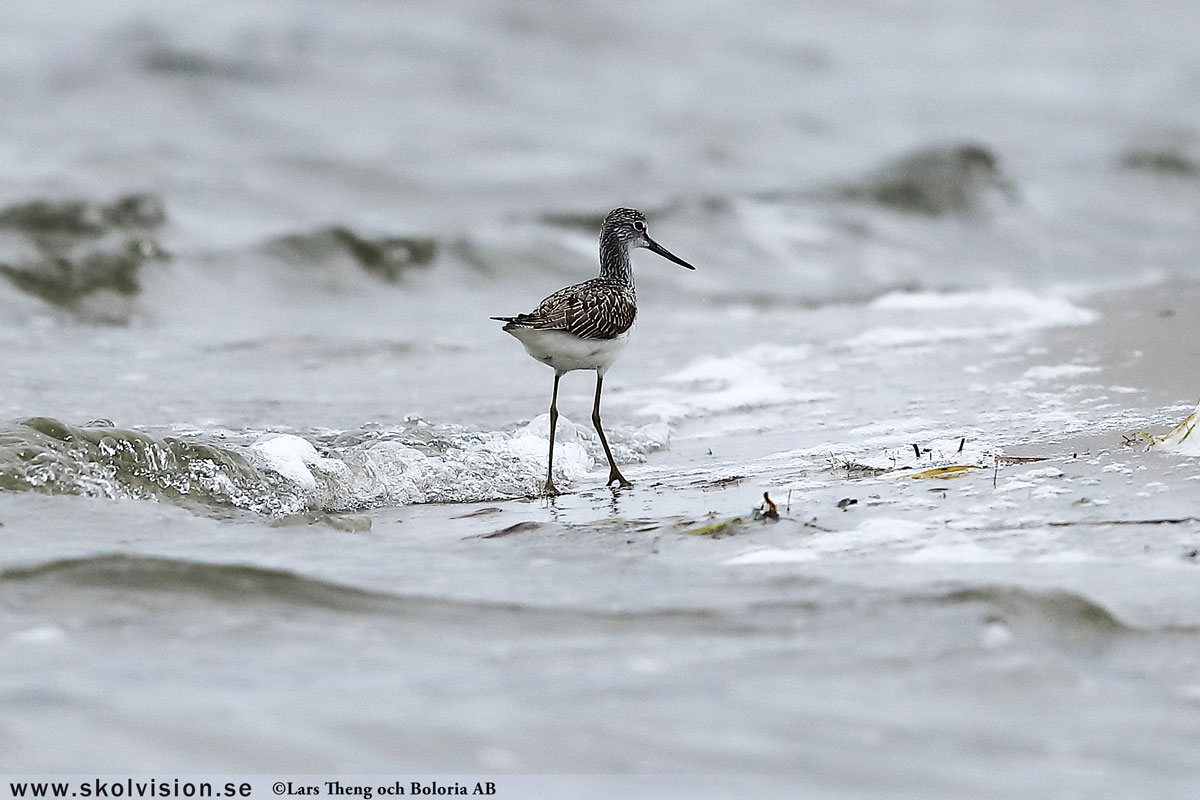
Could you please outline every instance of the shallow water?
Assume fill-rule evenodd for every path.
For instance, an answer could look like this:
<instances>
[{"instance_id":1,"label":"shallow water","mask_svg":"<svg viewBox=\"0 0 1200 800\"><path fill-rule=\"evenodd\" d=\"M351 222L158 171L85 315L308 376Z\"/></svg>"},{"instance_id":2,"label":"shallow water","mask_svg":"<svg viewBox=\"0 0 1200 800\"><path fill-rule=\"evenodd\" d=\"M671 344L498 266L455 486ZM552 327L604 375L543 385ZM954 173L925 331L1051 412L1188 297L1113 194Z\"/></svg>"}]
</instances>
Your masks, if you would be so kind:
<instances>
[{"instance_id":1,"label":"shallow water","mask_svg":"<svg viewBox=\"0 0 1200 800\"><path fill-rule=\"evenodd\" d=\"M820 796L1181 796L1200 767L1197 458L1148 444L1196 408L1200 313L1200 107L1192 5L1131 3L1094 17L1085 5L878 4L821 12L785 4L643 4L638 14L554 4L283 3L175 4L19 3L0 8L0 100L8 111L0 155L0 675L0 769L141 771L774 772ZM604 490L603 452L590 426L591 376L573 372L562 383L555 502L533 498L544 477L550 374L486 317L526 310L550 290L593 274L599 218L618 203L644 208L657 239L699 268L695 274L635 252L641 315L630 344L605 380L604 422L632 491ZM781 519L762 519L765 491ZM72 47L52 46L71 22Z\"/></svg>"}]
</instances>

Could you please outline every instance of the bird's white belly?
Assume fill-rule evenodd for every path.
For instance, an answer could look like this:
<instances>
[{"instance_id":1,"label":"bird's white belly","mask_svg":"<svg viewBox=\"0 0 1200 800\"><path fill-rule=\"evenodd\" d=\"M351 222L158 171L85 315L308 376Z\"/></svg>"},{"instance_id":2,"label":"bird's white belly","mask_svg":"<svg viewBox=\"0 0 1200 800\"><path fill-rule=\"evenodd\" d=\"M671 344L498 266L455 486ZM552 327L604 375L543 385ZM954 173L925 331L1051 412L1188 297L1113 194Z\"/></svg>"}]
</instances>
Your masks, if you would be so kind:
<instances>
[{"instance_id":1,"label":"bird's white belly","mask_svg":"<svg viewBox=\"0 0 1200 800\"><path fill-rule=\"evenodd\" d=\"M629 331L612 339L583 339L565 331L524 328L514 328L508 331L520 341L530 356L550 366L560 373L576 370L596 370L602 374L611 366L628 340Z\"/></svg>"}]
</instances>

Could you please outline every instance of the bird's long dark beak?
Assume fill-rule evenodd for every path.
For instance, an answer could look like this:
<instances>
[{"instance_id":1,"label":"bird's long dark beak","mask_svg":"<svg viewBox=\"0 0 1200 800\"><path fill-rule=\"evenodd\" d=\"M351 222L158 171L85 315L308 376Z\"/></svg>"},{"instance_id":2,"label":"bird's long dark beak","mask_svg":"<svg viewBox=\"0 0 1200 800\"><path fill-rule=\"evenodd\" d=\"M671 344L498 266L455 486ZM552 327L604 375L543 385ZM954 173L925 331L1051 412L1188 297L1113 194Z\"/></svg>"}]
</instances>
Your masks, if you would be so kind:
<instances>
[{"instance_id":1,"label":"bird's long dark beak","mask_svg":"<svg viewBox=\"0 0 1200 800\"><path fill-rule=\"evenodd\" d=\"M695 270L695 267L679 258L670 252L646 235L647 249L681 266L690 270Z\"/></svg>"}]
</instances>

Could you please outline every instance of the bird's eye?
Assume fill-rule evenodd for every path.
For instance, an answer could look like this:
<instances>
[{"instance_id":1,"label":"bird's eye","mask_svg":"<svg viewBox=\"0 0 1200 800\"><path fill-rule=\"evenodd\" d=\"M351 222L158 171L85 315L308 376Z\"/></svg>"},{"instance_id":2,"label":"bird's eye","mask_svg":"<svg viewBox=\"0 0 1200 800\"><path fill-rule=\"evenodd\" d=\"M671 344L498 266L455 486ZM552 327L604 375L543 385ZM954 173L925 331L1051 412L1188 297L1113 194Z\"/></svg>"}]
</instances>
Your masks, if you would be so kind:
<instances>
[{"instance_id":1,"label":"bird's eye","mask_svg":"<svg viewBox=\"0 0 1200 800\"><path fill-rule=\"evenodd\" d=\"M640 232L644 232L646 229L646 223L641 220L635 220L633 223L633 227L636 231Z\"/></svg>"}]
</instances>

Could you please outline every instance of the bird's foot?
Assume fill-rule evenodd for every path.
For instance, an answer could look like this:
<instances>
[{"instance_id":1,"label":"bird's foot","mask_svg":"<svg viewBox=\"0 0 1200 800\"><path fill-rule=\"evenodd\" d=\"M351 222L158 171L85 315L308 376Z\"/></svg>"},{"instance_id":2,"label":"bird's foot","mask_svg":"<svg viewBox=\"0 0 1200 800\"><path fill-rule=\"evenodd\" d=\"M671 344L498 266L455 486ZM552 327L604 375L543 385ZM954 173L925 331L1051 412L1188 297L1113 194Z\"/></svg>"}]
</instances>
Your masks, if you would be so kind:
<instances>
[{"instance_id":1,"label":"bird's foot","mask_svg":"<svg viewBox=\"0 0 1200 800\"><path fill-rule=\"evenodd\" d=\"M632 485L614 466L610 470L610 474L606 485L610 486L615 483L618 484L618 488L624 489L633 487Z\"/></svg>"},{"instance_id":2,"label":"bird's foot","mask_svg":"<svg viewBox=\"0 0 1200 800\"><path fill-rule=\"evenodd\" d=\"M552 481L548 479L542 491L542 495L548 497L556 497L562 494L557 488Z\"/></svg>"}]
</instances>

